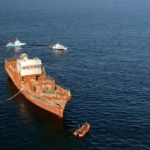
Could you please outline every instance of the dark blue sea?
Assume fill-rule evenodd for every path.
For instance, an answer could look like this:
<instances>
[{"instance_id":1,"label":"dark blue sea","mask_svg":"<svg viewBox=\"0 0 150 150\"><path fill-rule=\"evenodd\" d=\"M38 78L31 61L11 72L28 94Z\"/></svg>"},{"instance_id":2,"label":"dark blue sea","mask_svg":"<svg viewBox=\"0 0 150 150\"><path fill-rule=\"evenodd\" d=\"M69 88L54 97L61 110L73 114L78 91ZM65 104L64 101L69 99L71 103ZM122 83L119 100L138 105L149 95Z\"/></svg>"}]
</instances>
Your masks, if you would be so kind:
<instances>
[{"instance_id":1,"label":"dark blue sea","mask_svg":"<svg viewBox=\"0 0 150 150\"><path fill-rule=\"evenodd\" d=\"M150 0L62 0L1 0L0 3L0 150L30 150L34 149L39 150L122 150L150 150ZM5 71L4 64L6 59L19 57L23 53L27 53L30 58L39 57L42 61L47 75L53 77L58 85L71 90L72 96L71 101L66 105L63 121L54 115L43 110L32 104L21 94L8 101L1 102L15 95L18 91ZM85 122L90 123L91 129L87 136L81 139L73 137L72 132ZM7 48L6 43L17 40L17 39L28 44L21 48ZM51 49L50 46L57 42L69 48L66 52Z\"/></svg>"}]
</instances>

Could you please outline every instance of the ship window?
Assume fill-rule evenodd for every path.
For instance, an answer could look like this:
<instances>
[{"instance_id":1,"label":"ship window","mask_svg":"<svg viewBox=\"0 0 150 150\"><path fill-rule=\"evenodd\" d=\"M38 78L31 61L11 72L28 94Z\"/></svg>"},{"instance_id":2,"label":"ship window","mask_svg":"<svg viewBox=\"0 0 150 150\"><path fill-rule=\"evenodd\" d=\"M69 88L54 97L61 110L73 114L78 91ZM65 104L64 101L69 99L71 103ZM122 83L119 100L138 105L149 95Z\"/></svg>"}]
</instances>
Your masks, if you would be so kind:
<instances>
[{"instance_id":1,"label":"ship window","mask_svg":"<svg viewBox=\"0 0 150 150\"><path fill-rule=\"evenodd\" d=\"M39 76L36 76L36 80L40 79L39 78Z\"/></svg>"}]
</instances>

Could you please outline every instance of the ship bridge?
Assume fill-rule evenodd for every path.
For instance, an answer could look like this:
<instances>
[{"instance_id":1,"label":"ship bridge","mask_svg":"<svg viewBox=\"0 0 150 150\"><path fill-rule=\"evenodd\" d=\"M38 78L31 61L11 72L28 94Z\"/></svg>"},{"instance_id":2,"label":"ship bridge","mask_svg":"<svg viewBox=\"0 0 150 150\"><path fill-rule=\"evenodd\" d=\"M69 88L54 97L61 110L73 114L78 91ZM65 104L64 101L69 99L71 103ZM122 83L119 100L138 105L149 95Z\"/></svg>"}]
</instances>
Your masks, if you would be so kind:
<instances>
[{"instance_id":1,"label":"ship bridge","mask_svg":"<svg viewBox=\"0 0 150 150\"><path fill-rule=\"evenodd\" d=\"M31 75L41 74L42 72L41 66L42 66L41 60L39 58L29 59L27 54L23 53L25 54L23 54L19 57L21 58L17 60L17 71L19 72L20 76L24 76Z\"/></svg>"}]
</instances>

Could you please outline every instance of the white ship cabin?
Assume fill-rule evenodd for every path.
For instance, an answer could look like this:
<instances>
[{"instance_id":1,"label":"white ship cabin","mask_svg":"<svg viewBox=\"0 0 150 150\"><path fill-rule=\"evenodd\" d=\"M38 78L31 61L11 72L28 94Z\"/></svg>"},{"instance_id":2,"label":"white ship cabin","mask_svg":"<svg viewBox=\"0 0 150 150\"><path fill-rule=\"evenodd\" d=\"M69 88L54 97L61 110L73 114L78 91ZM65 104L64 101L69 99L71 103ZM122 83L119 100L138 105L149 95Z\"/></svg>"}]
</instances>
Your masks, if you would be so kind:
<instances>
[{"instance_id":1,"label":"white ship cabin","mask_svg":"<svg viewBox=\"0 0 150 150\"><path fill-rule=\"evenodd\" d=\"M17 71L19 72L20 76L25 76L32 75L41 74L42 72L41 66L42 66L41 60L39 58L29 59L27 54L23 53L25 54L23 54L19 57L21 58L17 60Z\"/></svg>"}]
</instances>

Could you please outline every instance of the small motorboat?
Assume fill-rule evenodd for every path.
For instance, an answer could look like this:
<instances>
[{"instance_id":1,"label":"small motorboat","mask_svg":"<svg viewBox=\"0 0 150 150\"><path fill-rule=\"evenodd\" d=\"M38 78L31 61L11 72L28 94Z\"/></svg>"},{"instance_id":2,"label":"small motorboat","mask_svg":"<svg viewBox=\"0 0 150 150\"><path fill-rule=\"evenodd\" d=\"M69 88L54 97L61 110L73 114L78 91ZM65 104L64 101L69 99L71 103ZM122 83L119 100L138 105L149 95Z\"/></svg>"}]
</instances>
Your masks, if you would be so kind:
<instances>
[{"instance_id":1,"label":"small motorboat","mask_svg":"<svg viewBox=\"0 0 150 150\"><path fill-rule=\"evenodd\" d=\"M49 46L54 50L67 50L67 47L63 47L65 46L58 44L60 43L57 43L52 46Z\"/></svg>"},{"instance_id":2,"label":"small motorboat","mask_svg":"<svg viewBox=\"0 0 150 150\"><path fill-rule=\"evenodd\" d=\"M10 47L20 47L24 45L26 45L26 43L22 43L17 39L14 43L10 42L5 46Z\"/></svg>"},{"instance_id":3,"label":"small motorboat","mask_svg":"<svg viewBox=\"0 0 150 150\"><path fill-rule=\"evenodd\" d=\"M75 136L79 137L83 137L89 132L90 128L90 124L86 123L84 124L83 125L83 126L75 131L73 134Z\"/></svg>"}]
</instances>

